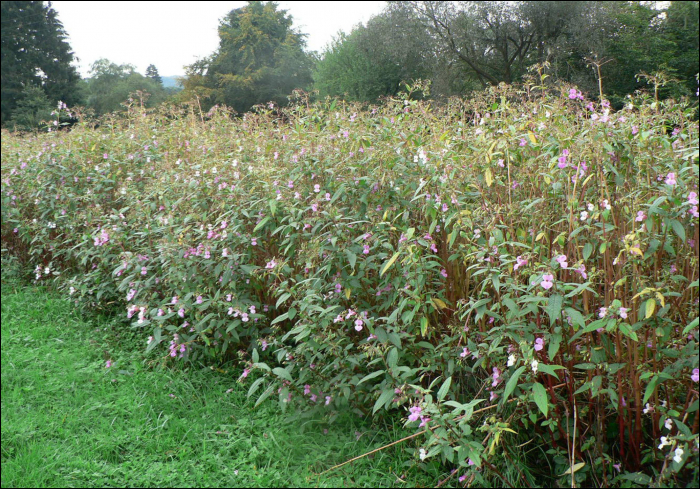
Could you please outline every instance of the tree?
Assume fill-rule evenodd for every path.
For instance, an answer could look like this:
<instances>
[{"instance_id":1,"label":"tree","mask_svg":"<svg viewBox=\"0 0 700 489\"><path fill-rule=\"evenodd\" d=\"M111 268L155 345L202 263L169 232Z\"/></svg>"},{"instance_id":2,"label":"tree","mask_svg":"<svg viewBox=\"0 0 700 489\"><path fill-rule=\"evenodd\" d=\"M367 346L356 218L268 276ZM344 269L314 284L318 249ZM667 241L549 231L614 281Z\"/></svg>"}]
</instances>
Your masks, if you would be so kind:
<instances>
[{"instance_id":1,"label":"tree","mask_svg":"<svg viewBox=\"0 0 700 489\"><path fill-rule=\"evenodd\" d=\"M42 90L52 105L60 101L73 105L80 102L80 92L77 88L80 78L76 70L70 63L75 59L66 40L67 36L55 10L51 8L50 1L47 5L39 1L2 1L1 6L1 99L0 122L3 126L23 98L31 95L33 101L37 101L37 93L28 87L35 87Z\"/></svg>"},{"instance_id":2,"label":"tree","mask_svg":"<svg viewBox=\"0 0 700 489\"><path fill-rule=\"evenodd\" d=\"M12 130L31 131L36 129L41 126L42 122L50 121L53 105L41 88L29 84L23 91L12 113L11 119L7 122L7 126Z\"/></svg>"},{"instance_id":3,"label":"tree","mask_svg":"<svg viewBox=\"0 0 700 489\"><path fill-rule=\"evenodd\" d=\"M161 86L163 85L162 78L161 78L157 69L154 64L151 64L147 67L145 76L151 79L159 85Z\"/></svg>"},{"instance_id":4,"label":"tree","mask_svg":"<svg viewBox=\"0 0 700 489\"><path fill-rule=\"evenodd\" d=\"M122 110L123 105L132 94L138 91L149 93L147 107L152 107L164 101L169 96L163 86L150 77L146 77L136 72L134 66L128 64L118 65L106 59L100 59L91 65L90 78L87 85L87 105L99 115Z\"/></svg>"},{"instance_id":5,"label":"tree","mask_svg":"<svg viewBox=\"0 0 700 489\"><path fill-rule=\"evenodd\" d=\"M396 94L400 88L401 82L409 82L414 79L432 77L435 60L432 40L425 30L416 25L405 10L395 8L386 10L368 21L366 26L358 25L349 34L341 33L334 39L317 64L314 74L314 87L318 89L321 95L330 95L335 96L346 95L352 100L373 101L382 96Z\"/></svg>"},{"instance_id":6,"label":"tree","mask_svg":"<svg viewBox=\"0 0 700 489\"><path fill-rule=\"evenodd\" d=\"M221 22L219 28L220 45L217 51L211 56L195 63L187 68L183 97L198 97L205 109L215 104L224 104L240 112L248 110L254 105L270 101L284 105L287 96L296 88L305 88L311 81L312 58L304 51L305 44L304 35L292 29L292 18L274 2L251 1L246 6L231 11Z\"/></svg>"}]
</instances>

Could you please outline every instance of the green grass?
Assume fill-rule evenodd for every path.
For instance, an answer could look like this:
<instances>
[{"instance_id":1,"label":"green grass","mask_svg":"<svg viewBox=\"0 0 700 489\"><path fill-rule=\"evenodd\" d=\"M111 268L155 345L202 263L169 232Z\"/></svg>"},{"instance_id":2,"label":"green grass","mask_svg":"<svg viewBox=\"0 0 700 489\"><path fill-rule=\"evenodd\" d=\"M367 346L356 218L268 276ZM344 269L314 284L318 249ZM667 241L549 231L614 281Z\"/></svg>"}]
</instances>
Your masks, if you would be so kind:
<instances>
[{"instance_id":1,"label":"green grass","mask_svg":"<svg viewBox=\"0 0 700 489\"><path fill-rule=\"evenodd\" d=\"M68 300L35 288L2 282L2 487L165 486L296 486L343 487L434 485L434 478L416 468L407 445L398 445L319 477L314 474L408 434L396 423L380 427L362 424L346 415L341 422L327 425L319 418L301 418L280 412L275 403L265 403L254 410L254 401L245 397L247 387L236 384L237 372L222 373L208 369L172 370L147 364L132 332L118 330L105 321L89 324L73 311ZM104 367L107 357L113 360L112 368Z\"/></svg>"}]
</instances>

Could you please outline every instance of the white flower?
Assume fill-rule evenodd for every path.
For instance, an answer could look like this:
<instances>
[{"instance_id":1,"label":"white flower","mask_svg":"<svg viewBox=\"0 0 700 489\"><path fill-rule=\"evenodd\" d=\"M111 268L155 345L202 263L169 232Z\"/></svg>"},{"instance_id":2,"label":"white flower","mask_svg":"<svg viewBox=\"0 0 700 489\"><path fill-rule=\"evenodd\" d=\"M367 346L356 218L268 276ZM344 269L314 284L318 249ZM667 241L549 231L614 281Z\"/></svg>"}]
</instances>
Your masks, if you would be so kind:
<instances>
[{"instance_id":1,"label":"white flower","mask_svg":"<svg viewBox=\"0 0 700 489\"><path fill-rule=\"evenodd\" d=\"M662 450L664 446L671 445L671 443L669 442L667 437L663 436L660 439L661 442L658 447L659 450Z\"/></svg>"},{"instance_id":2,"label":"white flower","mask_svg":"<svg viewBox=\"0 0 700 489\"><path fill-rule=\"evenodd\" d=\"M584 220L588 219L588 212L586 211L582 211L580 216L580 220L582 221L586 221Z\"/></svg>"},{"instance_id":3,"label":"white flower","mask_svg":"<svg viewBox=\"0 0 700 489\"><path fill-rule=\"evenodd\" d=\"M538 365L539 362L535 359L534 359L531 364L531 367L534 374L536 374L537 373Z\"/></svg>"},{"instance_id":4,"label":"white flower","mask_svg":"<svg viewBox=\"0 0 700 489\"><path fill-rule=\"evenodd\" d=\"M648 403L645 405L645 409L643 410L644 414L648 414L649 412L653 411L653 407Z\"/></svg>"},{"instance_id":5,"label":"white flower","mask_svg":"<svg viewBox=\"0 0 700 489\"><path fill-rule=\"evenodd\" d=\"M675 455L673 458L673 460L677 463L681 463L683 454L684 454L684 450L680 447L679 447L675 449Z\"/></svg>"},{"instance_id":6,"label":"white flower","mask_svg":"<svg viewBox=\"0 0 700 489\"><path fill-rule=\"evenodd\" d=\"M665 421L664 426L667 428L665 429L671 430L673 426L673 424L671 418L667 418Z\"/></svg>"},{"instance_id":7,"label":"white flower","mask_svg":"<svg viewBox=\"0 0 700 489\"><path fill-rule=\"evenodd\" d=\"M509 367L513 366L516 362L516 358L514 354L512 354L508 357L508 361L507 366Z\"/></svg>"},{"instance_id":8,"label":"white flower","mask_svg":"<svg viewBox=\"0 0 700 489\"><path fill-rule=\"evenodd\" d=\"M419 452L419 456L421 461L425 460L426 456L427 458L427 453L425 449L424 448L420 448Z\"/></svg>"}]
</instances>

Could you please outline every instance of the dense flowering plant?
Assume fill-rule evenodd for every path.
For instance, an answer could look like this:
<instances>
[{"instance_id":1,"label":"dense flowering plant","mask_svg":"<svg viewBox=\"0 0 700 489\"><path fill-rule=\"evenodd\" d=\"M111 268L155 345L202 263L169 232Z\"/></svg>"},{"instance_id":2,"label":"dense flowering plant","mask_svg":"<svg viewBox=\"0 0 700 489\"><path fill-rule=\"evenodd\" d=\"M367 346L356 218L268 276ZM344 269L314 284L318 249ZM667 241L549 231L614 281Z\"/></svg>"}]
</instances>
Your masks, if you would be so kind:
<instances>
[{"instance_id":1,"label":"dense flowering plant","mask_svg":"<svg viewBox=\"0 0 700 489\"><path fill-rule=\"evenodd\" d=\"M682 484L698 479L698 143L697 108L671 102L653 106L642 95L617 114L568 87L557 90L529 86L522 89L499 87L471 100L451 100L442 107L404 97L375 108L330 101L279 108L262 107L237 119L218 106L205 117L186 108L147 114L133 107L124 119L105 119L97 129L79 125L71 131L2 139L2 251L19 259L37 282L56 281L81 308L118 310L132 327L143 330L145 347L171 362L238 359L243 370L240 379L261 402L275 394L283 406L319 410L331 417L341 408L365 416L396 409L417 432L416 464L441 460L463 483L510 485L546 479L553 483L587 485Z\"/></svg>"}]
</instances>

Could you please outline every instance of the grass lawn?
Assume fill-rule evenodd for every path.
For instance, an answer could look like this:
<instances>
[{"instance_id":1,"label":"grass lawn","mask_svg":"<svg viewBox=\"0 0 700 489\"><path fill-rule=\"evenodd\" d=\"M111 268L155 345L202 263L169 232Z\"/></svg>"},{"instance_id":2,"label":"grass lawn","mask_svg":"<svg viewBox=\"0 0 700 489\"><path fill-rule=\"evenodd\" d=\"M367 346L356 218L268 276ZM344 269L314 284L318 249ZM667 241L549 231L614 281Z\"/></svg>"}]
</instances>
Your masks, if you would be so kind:
<instances>
[{"instance_id":1,"label":"grass lawn","mask_svg":"<svg viewBox=\"0 0 700 489\"><path fill-rule=\"evenodd\" d=\"M143 356L143 337L111 327L107 322L89 324L73 311L69 301L44 290L2 282L2 487L165 486L287 486L354 487L434 485L436 479L416 468L406 444L400 444L321 476L314 475L334 465L410 434L396 424L370 426L348 418L327 426L320 418L304 418L280 412L276 403L264 403L254 410L254 400L246 399L247 386L234 383L239 372L220 372L209 369L181 371L149 366ZM106 359L112 359L113 365L106 369Z\"/></svg>"}]
</instances>

